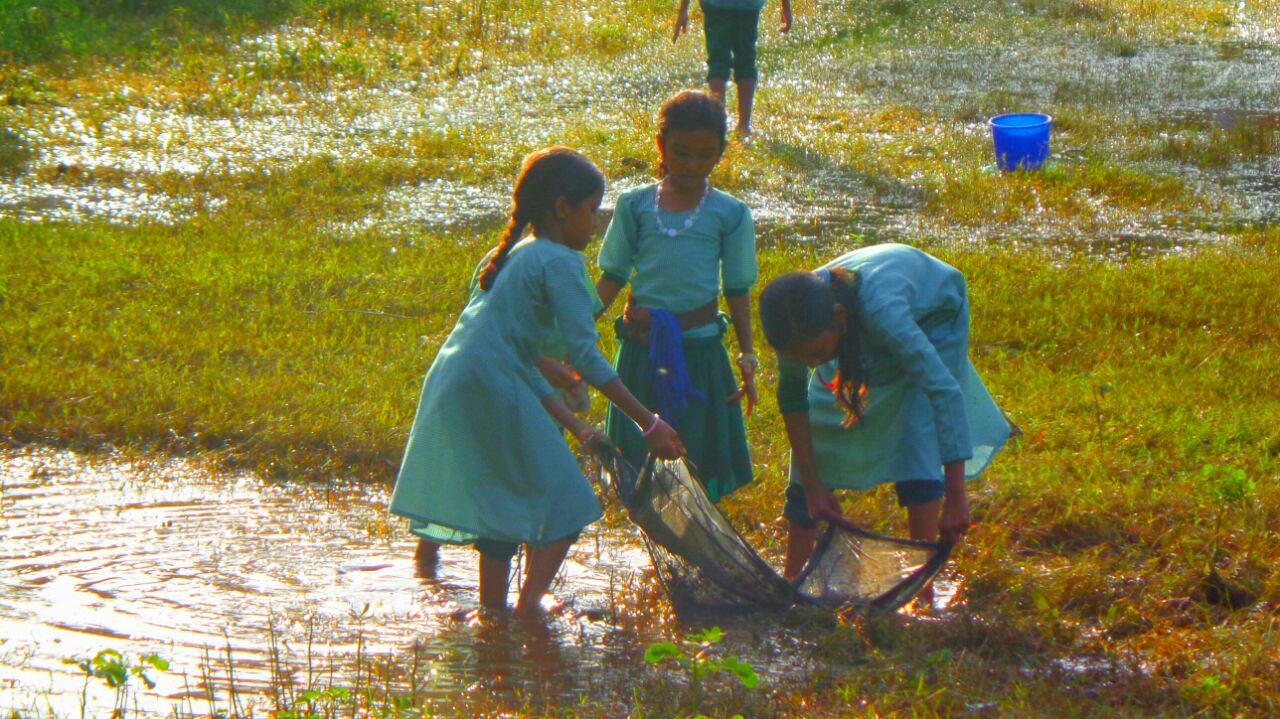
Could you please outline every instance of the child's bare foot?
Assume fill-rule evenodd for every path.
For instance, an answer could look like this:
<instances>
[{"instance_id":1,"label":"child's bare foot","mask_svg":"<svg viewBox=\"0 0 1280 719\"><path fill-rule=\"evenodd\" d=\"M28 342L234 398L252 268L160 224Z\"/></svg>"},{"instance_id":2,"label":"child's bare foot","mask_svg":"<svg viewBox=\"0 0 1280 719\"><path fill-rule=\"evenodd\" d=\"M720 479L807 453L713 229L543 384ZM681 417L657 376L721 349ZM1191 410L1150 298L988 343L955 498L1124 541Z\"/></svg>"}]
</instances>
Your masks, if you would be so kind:
<instances>
[{"instance_id":1,"label":"child's bare foot","mask_svg":"<svg viewBox=\"0 0 1280 719\"><path fill-rule=\"evenodd\" d=\"M522 621L541 620L548 616L561 614L570 611L570 607L568 603L560 600L553 595L549 593L542 596L540 601L531 607L517 606L513 613L513 617Z\"/></svg>"}]
</instances>

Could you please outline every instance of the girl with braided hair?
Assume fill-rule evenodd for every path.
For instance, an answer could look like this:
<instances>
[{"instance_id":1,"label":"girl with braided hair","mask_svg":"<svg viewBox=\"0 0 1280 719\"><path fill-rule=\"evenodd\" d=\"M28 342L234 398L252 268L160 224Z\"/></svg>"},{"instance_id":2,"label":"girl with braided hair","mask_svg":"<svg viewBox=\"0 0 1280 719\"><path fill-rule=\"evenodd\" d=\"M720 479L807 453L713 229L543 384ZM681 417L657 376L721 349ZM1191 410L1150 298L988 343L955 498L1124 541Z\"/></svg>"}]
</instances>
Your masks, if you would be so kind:
<instances>
[{"instance_id":1,"label":"girl with braided hair","mask_svg":"<svg viewBox=\"0 0 1280 719\"><path fill-rule=\"evenodd\" d=\"M795 578L809 557L816 538L815 522L842 516L833 488L866 490L883 483L895 483L899 504L907 509L910 534L914 540L956 542L967 531L970 521L965 481L981 472L1010 435L1010 428L968 359L969 311L965 279L958 270L920 250L901 244L883 244L856 249L811 272L792 272L774 279L760 295L760 317L766 339L779 355L778 401L792 450L791 477L783 513L790 525L784 575Z\"/></svg>"},{"instance_id":2,"label":"girl with braided hair","mask_svg":"<svg viewBox=\"0 0 1280 719\"><path fill-rule=\"evenodd\" d=\"M641 427L649 450L665 459L681 456L684 450L674 430L633 397L595 347L597 339L581 253L591 241L605 178L590 161L572 149L556 146L526 156L515 186L509 221L500 244L479 277L478 287L427 372L389 510L412 521L413 533L430 542L474 545L480 554L479 591L481 606L505 608L511 559L521 544L529 545L527 572L514 613L523 618L535 615L570 546L583 527L602 516L596 498L556 425L557 421L585 446L604 439L599 430L576 416L555 393L536 365L547 337L558 332L574 370Z\"/></svg>"}]
</instances>

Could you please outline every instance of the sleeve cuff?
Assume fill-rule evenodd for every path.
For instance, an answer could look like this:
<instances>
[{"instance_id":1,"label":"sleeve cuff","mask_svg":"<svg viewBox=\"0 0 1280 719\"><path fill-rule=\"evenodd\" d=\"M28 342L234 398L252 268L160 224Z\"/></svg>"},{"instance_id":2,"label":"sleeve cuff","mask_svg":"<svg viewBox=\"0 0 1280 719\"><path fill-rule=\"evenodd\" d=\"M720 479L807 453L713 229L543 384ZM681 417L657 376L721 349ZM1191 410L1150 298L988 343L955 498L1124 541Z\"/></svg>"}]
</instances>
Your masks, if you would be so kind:
<instances>
[{"instance_id":1,"label":"sleeve cuff","mask_svg":"<svg viewBox=\"0 0 1280 719\"><path fill-rule=\"evenodd\" d=\"M610 271L604 271L602 274L602 278L610 281L624 288L628 283L629 279L617 273Z\"/></svg>"}]
</instances>

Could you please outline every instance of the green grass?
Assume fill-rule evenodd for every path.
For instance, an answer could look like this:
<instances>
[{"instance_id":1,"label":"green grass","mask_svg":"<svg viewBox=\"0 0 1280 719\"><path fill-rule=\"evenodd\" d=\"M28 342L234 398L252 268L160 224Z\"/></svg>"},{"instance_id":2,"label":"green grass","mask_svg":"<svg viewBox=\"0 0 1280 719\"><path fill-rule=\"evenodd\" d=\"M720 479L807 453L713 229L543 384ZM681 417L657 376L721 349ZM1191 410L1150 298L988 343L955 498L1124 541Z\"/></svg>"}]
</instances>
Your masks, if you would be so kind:
<instances>
[{"instance_id":1,"label":"green grass","mask_svg":"<svg viewBox=\"0 0 1280 719\"><path fill-rule=\"evenodd\" d=\"M973 301L973 356L993 393L1023 431L974 489L975 532L952 565L962 591L946 620L898 626L893 619L815 623L830 636L811 651L814 672L764 692L709 692L699 710L717 716L943 717L964 714L1017 717L1273 716L1279 709L1277 650L1280 400L1274 388L1280 230L1235 216L1229 191L1204 185L1237 165L1263 162L1276 151L1275 117L1242 115L1226 128L1193 113L1127 112L1131 96L1149 104L1142 75L1111 80L1095 63L1168 56L1169 85L1198 98L1206 77L1175 51L1190 44L1220 62L1245 62L1268 49L1234 39L1234 2L1023 0L995 3L830 0L796 7L802 21L787 39L776 35L773 4L762 22L762 81L755 143L731 146L714 179L718 186L788 208L827 197L829 217L777 217L760 225L761 278L812 265L882 233L921 244L965 271ZM40 12L0 3L8 62L0 64L0 177L73 191L120 187L193 201L196 217L173 226L0 222L0 438L7 442L189 454L282 477L392 479L425 370L456 317L473 262L497 240L498 219L338 232L382 211L388 195L436 178L504 193L520 156L547 140L580 146L621 186L652 173L652 116L662 96L699 80L699 37L669 46L670 4L632 0L605 13L597 3L562 2L552 23L536 7L507 0L218 3L44 3ZM45 151L45 129L71 110L106 156L161 148L159 137L110 131L140 108L209 122L338 117L348 124L383 109L391 87L417 97L437 92L480 116L475 122L414 123L289 161L229 161L196 173L114 164L66 168ZM787 447L771 394L773 363L766 353L761 410L748 424L759 480L724 503L755 545L776 556ZM1053 105L1055 160L1040 173L993 173L984 118L1031 103ZM1080 249L1188 228L1215 238L1191 251L1106 261ZM1043 82L990 85L977 72L993 53L1028 43L1044 48ZM637 716L670 716L683 696L667 677L647 674L627 688ZM851 501L851 513L870 526L901 534L902 514L883 491ZM849 228L882 204L901 216L858 239ZM609 99L507 81L528 76L546 84L564 75ZM1206 569L1253 600L1247 609L1223 607ZM518 706L520 716L595 716L588 707ZM1214 490L1236 471L1255 483L1238 502ZM195 130L162 141L175 150L207 147ZM547 125L542 135L512 120L526 114ZM1083 658L1113 663L1066 670L1060 662ZM1226 100L1253 107L1246 85Z\"/></svg>"}]
</instances>

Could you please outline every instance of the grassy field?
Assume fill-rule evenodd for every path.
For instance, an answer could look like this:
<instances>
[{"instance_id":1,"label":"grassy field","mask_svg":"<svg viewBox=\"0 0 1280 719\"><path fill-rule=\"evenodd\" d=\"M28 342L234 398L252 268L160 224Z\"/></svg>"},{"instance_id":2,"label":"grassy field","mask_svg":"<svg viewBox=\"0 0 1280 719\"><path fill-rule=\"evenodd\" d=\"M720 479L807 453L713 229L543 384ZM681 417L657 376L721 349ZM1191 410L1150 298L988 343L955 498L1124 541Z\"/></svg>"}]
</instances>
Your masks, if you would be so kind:
<instances>
[{"instance_id":1,"label":"grassy field","mask_svg":"<svg viewBox=\"0 0 1280 719\"><path fill-rule=\"evenodd\" d=\"M765 8L757 139L732 146L713 181L751 202L759 217L763 279L871 241L902 240L923 246L966 272L972 297L974 360L998 400L1024 432L974 488L975 531L953 564L960 593L946 617L903 630L885 619L838 625L814 651L812 676L768 691L689 694L638 684L635 714L870 717L1227 717L1279 715L1280 406L1275 357L1280 355L1280 246L1273 173L1279 115L1265 69L1276 67L1280 4L1173 0L1012 0L1000 2L797 2L798 27L784 40L774 30L776 6ZM553 23L535 6L503 0L452 0L422 5L385 0L51 2L33 6L0 3L0 439L8 442L188 454L281 477L346 477L387 482L394 475L423 372L452 325L474 260L496 240L505 194L520 155L552 140L578 146L602 165L617 191L652 172L652 114L663 96L699 81L700 37L665 46L671 6L631 0L609 9L576 0L557 4ZM759 480L725 505L756 545L776 554L787 445L772 397L773 359L765 356L764 404L749 425ZM984 118L1031 105L1055 114L1054 162L1039 174L993 173ZM875 528L901 532L900 511L880 492L851 502L853 514ZM593 716L589 707L523 707L520 715Z\"/></svg>"}]
</instances>

